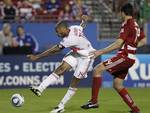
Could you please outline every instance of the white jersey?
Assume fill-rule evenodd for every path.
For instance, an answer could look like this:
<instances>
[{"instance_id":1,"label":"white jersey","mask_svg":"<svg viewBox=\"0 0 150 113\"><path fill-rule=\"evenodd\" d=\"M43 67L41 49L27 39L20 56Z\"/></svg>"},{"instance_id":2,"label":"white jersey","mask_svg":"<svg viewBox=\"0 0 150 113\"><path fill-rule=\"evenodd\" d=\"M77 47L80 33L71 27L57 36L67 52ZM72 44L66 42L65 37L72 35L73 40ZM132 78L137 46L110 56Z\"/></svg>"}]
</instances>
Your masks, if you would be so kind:
<instances>
[{"instance_id":1,"label":"white jersey","mask_svg":"<svg viewBox=\"0 0 150 113\"><path fill-rule=\"evenodd\" d=\"M68 47L72 49L74 53L75 52L78 53L80 55L84 56L88 56L90 52L94 51L95 50L92 46L91 44L85 36L83 32L83 28L81 26L75 25L70 27L69 26L70 31L68 36L63 38L63 39L60 43L61 45L67 48Z\"/></svg>"}]
</instances>

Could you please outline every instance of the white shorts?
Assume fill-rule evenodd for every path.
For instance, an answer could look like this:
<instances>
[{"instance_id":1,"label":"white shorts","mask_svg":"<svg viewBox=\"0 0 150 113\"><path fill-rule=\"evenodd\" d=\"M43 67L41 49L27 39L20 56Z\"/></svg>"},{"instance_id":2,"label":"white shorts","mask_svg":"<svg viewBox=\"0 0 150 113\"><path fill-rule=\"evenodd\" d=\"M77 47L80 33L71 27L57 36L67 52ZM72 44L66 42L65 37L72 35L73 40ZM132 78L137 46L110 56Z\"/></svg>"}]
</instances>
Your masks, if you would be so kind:
<instances>
[{"instance_id":1,"label":"white shorts","mask_svg":"<svg viewBox=\"0 0 150 113\"><path fill-rule=\"evenodd\" d=\"M73 69L74 71L74 76L79 79L87 78L87 73L90 68L90 71L92 67L93 69L93 64L94 60L89 58L82 57L79 55L75 53L72 52L68 54L63 58L63 61L67 62Z\"/></svg>"}]
</instances>

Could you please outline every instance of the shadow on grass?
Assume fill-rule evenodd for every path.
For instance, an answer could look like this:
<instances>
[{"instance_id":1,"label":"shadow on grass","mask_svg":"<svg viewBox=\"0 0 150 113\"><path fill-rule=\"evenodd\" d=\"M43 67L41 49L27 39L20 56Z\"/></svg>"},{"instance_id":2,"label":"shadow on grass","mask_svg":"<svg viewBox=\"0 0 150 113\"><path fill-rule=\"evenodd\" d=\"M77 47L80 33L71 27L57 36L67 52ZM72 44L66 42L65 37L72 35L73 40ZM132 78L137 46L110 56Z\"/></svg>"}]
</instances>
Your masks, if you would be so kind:
<instances>
[{"instance_id":1,"label":"shadow on grass","mask_svg":"<svg viewBox=\"0 0 150 113\"><path fill-rule=\"evenodd\" d=\"M116 110L112 110L110 111L105 112L108 113L130 113L127 111L122 111Z\"/></svg>"},{"instance_id":2,"label":"shadow on grass","mask_svg":"<svg viewBox=\"0 0 150 113\"><path fill-rule=\"evenodd\" d=\"M82 109L79 107L73 106L69 106L68 108L67 106L64 113L100 113L100 109L99 108L97 109L92 109L86 110Z\"/></svg>"},{"instance_id":3,"label":"shadow on grass","mask_svg":"<svg viewBox=\"0 0 150 113\"><path fill-rule=\"evenodd\" d=\"M112 112L112 110L108 111L104 111L102 112L98 109L94 110L96 109L87 110L83 110L79 108L79 109L72 108L70 109L66 109L65 113L130 113L127 111L121 111L115 110L117 111L113 110Z\"/></svg>"}]
</instances>

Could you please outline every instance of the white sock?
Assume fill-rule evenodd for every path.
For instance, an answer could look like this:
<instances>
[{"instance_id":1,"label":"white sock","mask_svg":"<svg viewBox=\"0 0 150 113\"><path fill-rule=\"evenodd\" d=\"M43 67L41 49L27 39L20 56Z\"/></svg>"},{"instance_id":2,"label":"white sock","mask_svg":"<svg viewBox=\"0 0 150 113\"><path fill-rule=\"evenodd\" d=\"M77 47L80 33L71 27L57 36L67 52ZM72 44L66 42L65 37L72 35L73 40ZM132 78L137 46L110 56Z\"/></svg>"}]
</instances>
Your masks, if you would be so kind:
<instances>
[{"instance_id":1,"label":"white sock","mask_svg":"<svg viewBox=\"0 0 150 113\"><path fill-rule=\"evenodd\" d=\"M67 92L64 97L59 104L58 107L63 107L64 109L65 104L71 99L76 92L77 88L72 88L70 86Z\"/></svg>"},{"instance_id":2,"label":"white sock","mask_svg":"<svg viewBox=\"0 0 150 113\"><path fill-rule=\"evenodd\" d=\"M53 73L51 74L44 80L42 82L38 88L41 93L51 84L55 83L59 78L59 76L57 74Z\"/></svg>"}]
</instances>

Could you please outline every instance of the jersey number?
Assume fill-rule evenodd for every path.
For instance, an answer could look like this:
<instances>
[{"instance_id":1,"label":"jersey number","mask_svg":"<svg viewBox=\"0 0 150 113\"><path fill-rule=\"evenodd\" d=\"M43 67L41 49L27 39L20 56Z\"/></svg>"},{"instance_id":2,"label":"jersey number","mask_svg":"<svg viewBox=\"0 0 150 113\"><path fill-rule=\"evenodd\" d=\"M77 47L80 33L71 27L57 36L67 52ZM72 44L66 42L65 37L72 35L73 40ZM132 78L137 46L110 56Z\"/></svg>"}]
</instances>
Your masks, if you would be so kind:
<instances>
[{"instance_id":1,"label":"jersey number","mask_svg":"<svg viewBox=\"0 0 150 113\"><path fill-rule=\"evenodd\" d=\"M85 38L85 37L81 30L76 28L74 28L74 32L76 36Z\"/></svg>"}]
</instances>

